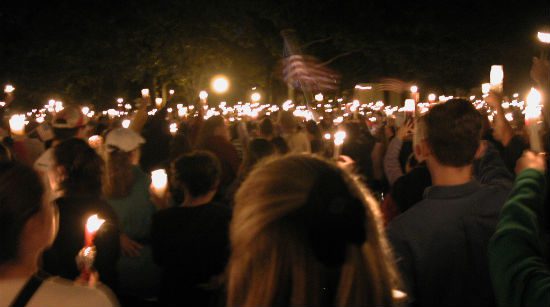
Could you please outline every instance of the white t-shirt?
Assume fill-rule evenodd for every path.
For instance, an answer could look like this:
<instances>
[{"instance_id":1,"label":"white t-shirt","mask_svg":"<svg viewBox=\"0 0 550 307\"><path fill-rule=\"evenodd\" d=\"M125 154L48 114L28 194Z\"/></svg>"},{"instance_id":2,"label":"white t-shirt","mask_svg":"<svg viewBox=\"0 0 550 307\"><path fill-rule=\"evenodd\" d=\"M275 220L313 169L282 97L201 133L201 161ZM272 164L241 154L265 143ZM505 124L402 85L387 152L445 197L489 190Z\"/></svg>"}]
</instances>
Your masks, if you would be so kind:
<instances>
[{"instance_id":1,"label":"white t-shirt","mask_svg":"<svg viewBox=\"0 0 550 307\"><path fill-rule=\"evenodd\" d=\"M105 286L99 285L94 288L90 287L77 285L71 281L58 277L50 277L42 283L27 305L27 307L115 307L119 305L113 293ZM8 307L19 293L27 281L27 279L21 279L0 280L0 307Z\"/></svg>"}]
</instances>

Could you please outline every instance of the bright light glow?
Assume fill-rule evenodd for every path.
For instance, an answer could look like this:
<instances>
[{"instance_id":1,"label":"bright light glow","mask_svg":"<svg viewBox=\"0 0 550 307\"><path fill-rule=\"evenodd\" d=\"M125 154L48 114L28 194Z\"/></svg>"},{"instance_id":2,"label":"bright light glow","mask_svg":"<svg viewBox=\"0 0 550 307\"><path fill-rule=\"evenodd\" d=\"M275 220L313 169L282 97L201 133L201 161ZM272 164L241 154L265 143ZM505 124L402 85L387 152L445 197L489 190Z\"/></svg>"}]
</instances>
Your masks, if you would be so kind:
<instances>
[{"instance_id":1,"label":"bright light glow","mask_svg":"<svg viewBox=\"0 0 550 307\"><path fill-rule=\"evenodd\" d=\"M322 93L319 93L315 95L315 100L319 102L323 101L324 97Z\"/></svg>"},{"instance_id":2,"label":"bright light glow","mask_svg":"<svg viewBox=\"0 0 550 307\"><path fill-rule=\"evenodd\" d=\"M90 109L90 108L85 106L85 108L84 106L81 110L84 115L87 115L89 113Z\"/></svg>"},{"instance_id":3,"label":"bright light glow","mask_svg":"<svg viewBox=\"0 0 550 307\"><path fill-rule=\"evenodd\" d=\"M159 108L162 106L163 100L163 99L159 97L160 98L155 98L155 103L158 109Z\"/></svg>"},{"instance_id":4,"label":"bright light glow","mask_svg":"<svg viewBox=\"0 0 550 307\"><path fill-rule=\"evenodd\" d=\"M229 88L229 80L224 76L220 76L217 76L212 79L211 86L214 91L221 94L221 93L225 93Z\"/></svg>"},{"instance_id":5,"label":"bright light glow","mask_svg":"<svg viewBox=\"0 0 550 307\"><path fill-rule=\"evenodd\" d=\"M162 194L166 190L168 182L168 178L165 169L159 169L154 171L153 172L152 170L151 175L153 190L155 193Z\"/></svg>"},{"instance_id":6,"label":"bright light glow","mask_svg":"<svg viewBox=\"0 0 550 307\"><path fill-rule=\"evenodd\" d=\"M178 132L178 128L177 123L172 123L171 125L170 123L169 130L172 135L174 135Z\"/></svg>"},{"instance_id":7,"label":"bright light glow","mask_svg":"<svg viewBox=\"0 0 550 307\"><path fill-rule=\"evenodd\" d=\"M127 119L126 119L122 121L122 127L127 129L127 127L128 129L131 123L131 120Z\"/></svg>"},{"instance_id":8,"label":"bright light glow","mask_svg":"<svg viewBox=\"0 0 550 307\"><path fill-rule=\"evenodd\" d=\"M541 95L535 88L531 88L530 92L527 97L527 105L525 109L525 119L528 120L538 119L539 118L541 114L540 103L542 99L541 100Z\"/></svg>"},{"instance_id":9,"label":"bright light glow","mask_svg":"<svg viewBox=\"0 0 550 307\"><path fill-rule=\"evenodd\" d=\"M344 131L339 131L334 134L334 144L337 146L339 146L343 144L346 137L346 132Z\"/></svg>"},{"instance_id":10,"label":"bright light glow","mask_svg":"<svg viewBox=\"0 0 550 307\"><path fill-rule=\"evenodd\" d=\"M118 98L117 101L120 105L121 104L124 102L124 99L122 98Z\"/></svg>"},{"instance_id":11,"label":"bright light glow","mask_svg":"<svg viewBox=\"0 0 550 307\"><path fill-rule=\"evenodd\" d=\"M412 85L410 89L411 93L417 93L418 91L418 87L416 85Z\"/></svg>"},{"instance_id":12,"label":"bright light glow","mask_svg":"<svg viewBox=\"0 0 550 307\"><path fill-rule=\"evenodd\" d=\"M25 126L26 122L26 118L25 115L21 114L15 114L10 118L9 123L11 132L16 135L24 135Z\"/></svg>"},{"instance_id":13,"label":"bright light glow","mask_svg":"<svg viewBox=\"0 0 550 307\"><path fill-rule=\"evenodd\" d=\"M518 98L519 96L519 94L518 93L514 93L513 96L514 98Z\"/></svg>"},{"instance_id":14,"label":"bright light glow","mask_svg":"<svg viewBox=\"0 0 550 307\"><path fill-rule=\"evenodd\" d=\"M93 148L98 148L102 145L103 141L103 139L101 136L97 135L93 135L88 138L88 144Z\"/></svg>"},{"instance_id":15,"label":"bright light glow","mask_svg":"<svg viewBox=\"0 0 550 307\"><path fill-rule=\"evenodd\" d=\"M436 100L436 94L432 94L434 93L428 95L428 101L433 102Z\"/></svg>"},{"instance_id":16,"label":"bright light glow","mask_svg":"<svg viewBox=\"0 0 550 307\"><path fill-rule=\"evenodd\" d=\"M325 133L324 135L324 139L326 140L330 140L332 137L333 136L329 133Z\"/></svg>"},{"instance_id":17,"label":"bright light glow","mask_svg":"<svg viewBox=\"0 0 550 307\"><path fill-rule=\"evenodd\" d=\"M141 92L143 98L149 97L149 89L142 89Z\"/></svg>"},{"instance_id":18,"label":"bright light glow","mask_svg":"<svg viewBox=\"0 0 550 307\"><path fill-rule=\"evenodd\" d=\"M485 95L489 93L491 88L491 84L489 83L483 83L481 87L482 89L482 93Z\"/></svg>"},{"instance_id":19,"label":"bright light glow","mask_svg":"<svg viewBox=\"0 0 550 307\"><path fill-rule=\"evenodd\" d=\"M491 66L490 77L490 83L492 87L501 87L503 82L504 74L502 65L493 65Z\"/></svg>"},{"instance_id":20,"label":"bright light glow","mask_svg":"<svg viewBox=\"0 0 550 307\"><path fill-rule=\"evenodd\" d=\"M405 102L403 109L404 112L414 112L415 110L415 100L413 99L406 99Z\"/></svg>"},{"instance_id":21,"label":"bright light glow","mask_svg":"<svg viewBox=\"0 0 550 307\"><path fill-rule=\"evenodd\" d=\"M86 228L87 232L91 234L95 234L105 222L105 220L104 219L100 219L97 214L96 214L89 217L86 224Z\"/></svg>"},{"instance_id":22,"label":"bright light glow","mask_svg":"<svg viewBox=\"0 0 550 307\"><path fill-rule=\"evenodd\" d=\"M208 93L206 91L202 90L201 92L200 90L199 97L202 100L206 100L208 97Z\"/></svg>"},{"instance_id":23,"label":"bright light glow","mask_svg":"<svg viewBox=\"0 0 550 307\"><path fill-rule=\"evenodd\" d=\"M357 85L356 84L355 89L362 90L371 90L372 88L372 86L365 86Z\"/></svg>"},{"instance_id":24,"label":"bright light glow","mask_svg":"<svg viewBox=\"0 0 550 307\"><path fill-rule=\"evenodd\" d=\"M547 44L550 44L550 33L544 32L539 32L538 31L537 36L540 42Z\"/></svg>"},{"instance_id":25,"label":"bright light glow","mask_svg":"<svg viewBox=\"0 0 550 307\"><path fill-rule=\"evenodd\" d=\"M170 88L169 93L170 95L174 95L175 94L175 90L171 89Z\"/></svg>"},{"instance_id":26,"label":"bright light glow","mask_svg":"<svg viewBox=\"0 0 550 307\"><path fill-rule=\"evenodd\" d=\"M45 121L44 117L38 117L36 120L37 123L41 124Z\"/></svg>"},{"instance_id":27,"label":"bright light glow","mask_svg":"<svg viewBox=\"0 0 550 307\"><path fill-rule=\"evenodd\" d=\"M6 85L4 89L4 91L7 95L8 94L12 93L15 89L12 85Z\"/></svg>"},{"instance_id":28,"label":"bright light glow","mask_svg":"<svg viewBox=\"0 0 550 307\"><path fill-rule=\"evenodd\" d=\"M125 106L124 106L126 110L131 110L132 109L132 105L130 104L125 104Z\"/></svg>"},{"instance_id":29,"label":"bright light glow","mask_svg":"<svg viewBox=\"0 0 550 307\"><path fill-rule=\"evenodd\" d=\"M251 100L254 102L259 102L261 99L261 94L256 92L251 95Z\"/></svg>"}]
</instances>

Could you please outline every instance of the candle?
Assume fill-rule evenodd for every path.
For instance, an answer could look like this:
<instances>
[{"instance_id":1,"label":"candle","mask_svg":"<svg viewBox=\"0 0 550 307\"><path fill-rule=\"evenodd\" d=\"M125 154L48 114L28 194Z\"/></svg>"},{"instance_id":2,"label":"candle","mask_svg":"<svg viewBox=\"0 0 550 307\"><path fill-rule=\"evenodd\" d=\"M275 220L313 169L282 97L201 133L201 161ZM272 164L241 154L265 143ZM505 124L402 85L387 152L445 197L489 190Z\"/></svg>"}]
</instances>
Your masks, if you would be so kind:
<instances>
[{"instance_id":1,"label":"candle","mask_svg":"<svg viewBox=\"0 0 550 307\"><path fill-rule=\"evenodd\" d=\"M336 161L338 159L341 154L341 149L343 144L346 137L346 132L344 131L339 131L334 134L334 145L335 145L333 157Z\"/></svg>"},{"instance_id":2,"label":"candle","mask_svg":"<svg viewBox=\"0 0 550 307\"><path fill-rule=\"evenodd\" d=\"M94 214L88 218L85 229L85 245L86 247L90 247L94 245L94 240L97 233L97 232L103 224L104 224L105 220L98 218L98 214Z\"/></svg>"},{"instance_id":3,"label":"candle","mask_svg":"<svg viewBox=\"0 0 550 307\"><path fill-rule=\"evenodd\" d=\"M178 128L177 123L171 123L169 126L169 130L172 135L176 135L177 131L178 133Z\"/></svg>"},{"instance_id":4,"label":"candle","mask_svg":"<svg viewBox=\"0 0 550 307\"><path fill-rule=\"evenodd\" d=\"M6 85L4 89L4 92L7 94L11 94L15 89L12 85Z\"/></svg>"},{"instance_id":5,"label":"candle","mask_svg":"<svg viewBox=\"0 0 550 307\"><path fill-rule=\"evenodd\" d=\"M538 153L543 151L543 149L539 133L539 129L538 122L541 115L541 111L540 107L541 97L540 93L536 89L532 88L527 98L527 105L525 109L525 123L529 137L530 145L531 150Z\"/></svg>"},{"instance_id":6,"label":"candle","mask_svg":"<svg viewBox=\"0 0 550 307\"><path fill-rule=\"evenodd\" d=\"M163 101L163 99L159 97L160 98L155 98L155 102L158 109L160 109L162 105Z\"/></svg>"},{"instance_id":7,"label":"candle","mask_svg":"<svg viewBox=\"0 0 550 307\"><path fill-rule=\"evenodd\" d=\"M433 94L429 94L428 96L428 100L430 103L434 103L436 99L436 95L432 93Z\"/></svg>"},{"instance_id":8,"label":"candle","mask_svg":"<svg viewBox=\"0 0 550 307\"><path fill-rule=\"evenodd\" d=\"M163 169L157 169L159 170L152 171L151 174L153 192L159 197L163 197L167 189L168 180L166 171Z\"/></svg>"},{"instance_id":9,"label":"candle","mask_svg":"<svg viewBox=\"0 0 550 307\"><path fill-rule=\"evenodd\" d=\"M25 115L20 114L16 114L11 117L9 121L10 129L11 133L16 136L23 136L25 133L25 126L26 122Z\"/></svg>"},{"instance_id":10,"label":"candle","mask_svg":"<svg viewBox=\"0 0 550 307\"><path fill-rule=\"evenodd\" d=\"M503 69L502 65L493 65L491 66L490 77L490 89L496 92L501 93L503 90L503 78L504 76Z\"/></svg>"},{"instance_id":11,"label":"candle","mask_svg":"<svg viewBox=\"0 0 550 307\"><path fill-rule=\"evenodd\" d=\"M414 99L406 99L404 105L403 111L405 112L406 116L406 118L413 118L416 110L416 103Z\"/></svg>"},{"instance_id":12,"label":"candle","mask_svg":"<svg viewBox=\"0 0 550 307\"><path fill-rule=\"evenodd\" d=\"M491 84L489 83L483 83L481 86L482 91L483 95L486 95L490 92L491 88Z\"/></svg>"},{"instance_id":13,"label":"candle","mask_svg":"<svg viewBox=\"0 0 550 307\"><path fill-rule=\"evenodd\" d=\"M130 124L131 124L131 120L127 119L126 119L122 121L122 127L125 128L129 128Z\"/></svg>"},{"instance_id":14,"label":"candle","mask_svg":"<svg viewBox=\"0 0 550 307\"><path fill-rule=\"evenodd\" d=\"M141 92L143 98L145 98L149 97L149 89L142 89Z\"/></svg>"}]
</instances>

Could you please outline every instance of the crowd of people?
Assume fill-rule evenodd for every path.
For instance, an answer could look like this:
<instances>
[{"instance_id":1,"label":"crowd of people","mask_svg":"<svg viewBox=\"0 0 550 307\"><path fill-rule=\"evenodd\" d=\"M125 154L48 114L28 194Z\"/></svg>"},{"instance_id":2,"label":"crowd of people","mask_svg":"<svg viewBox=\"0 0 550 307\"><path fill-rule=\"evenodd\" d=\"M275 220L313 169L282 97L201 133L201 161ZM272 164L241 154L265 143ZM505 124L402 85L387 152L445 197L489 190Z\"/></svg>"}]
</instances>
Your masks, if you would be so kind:
<instances>
[{"instance_id":1,"label":"crowd of people","mask_svg":"<svg viewBox=\"0 0 550 307\"><path fill-rule=\"evenodd\" d=\"M505 119L500 94L493 92L484 99L497 115L490 122L485 111L476 109L469 100L455 99L433 105L425 115L409 116L400 123L389 119L374 130L360 118L348 119L336 128L331 120L303 121L286 110L231 124L221 116L204 117L200 114L181 123L176 136L167 131L165 108L150 117L137 113L129 128L122 128L117 120L101 119L88 121L78 106L69 106L55 114L51 122L55 138L42 143L31 134L4 139L0 147L0 306L338 306L541 306L550 303L549 237L550 229L546 195L546 156L528 150L530 145L521 127L514 127ZM82 262L75 259L86 243L86 219L94 213L106 221L94 238L95 256L92 273L85 276ZM536 60L531 75L545 94L550 70L548 62ZM161 193L155 190L148 172L164 168L168 174L168 189ZM334 154L334 143L323 136L342 129L348 133L340 155Z\"/></svg>"}]
</instances>

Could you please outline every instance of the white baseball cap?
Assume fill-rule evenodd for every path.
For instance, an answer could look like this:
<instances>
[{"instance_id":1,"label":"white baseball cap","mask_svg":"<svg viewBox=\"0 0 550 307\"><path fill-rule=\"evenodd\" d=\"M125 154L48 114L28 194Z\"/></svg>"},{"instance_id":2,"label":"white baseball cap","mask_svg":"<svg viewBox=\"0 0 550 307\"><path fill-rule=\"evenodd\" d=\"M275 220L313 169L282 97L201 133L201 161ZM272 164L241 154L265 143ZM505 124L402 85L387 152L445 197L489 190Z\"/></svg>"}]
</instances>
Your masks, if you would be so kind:
<instances>
[{"instance_id":1,"label":"white baseball cap","mask_svg":"<svg viewBox=\"0 0 550 307\"><path fill-rule=\"evenodd\" d=\"M145 141L139 134L132 130L127 128L117 128L112 130L107 134L105 142L106 148L107 151L112 152L113 150L118 149L126 152L130 152L140 147L140 145L145 143Z\"/></svg>"}]
</instances>

